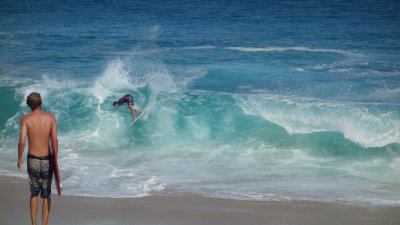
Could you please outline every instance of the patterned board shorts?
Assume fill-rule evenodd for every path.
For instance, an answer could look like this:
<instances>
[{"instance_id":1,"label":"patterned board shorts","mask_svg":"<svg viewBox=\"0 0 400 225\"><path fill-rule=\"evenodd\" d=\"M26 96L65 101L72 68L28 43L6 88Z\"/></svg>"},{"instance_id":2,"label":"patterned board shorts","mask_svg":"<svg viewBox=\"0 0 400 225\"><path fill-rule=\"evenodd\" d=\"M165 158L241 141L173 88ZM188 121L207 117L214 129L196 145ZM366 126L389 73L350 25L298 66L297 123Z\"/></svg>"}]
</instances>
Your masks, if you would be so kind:
<instances>
[{"instance_id":1,"label":"patterned board shorts","mask_svg":"<svg viewBox=\"0 0 400 225\"><path fill-rule=\"evenodd\" d=\"M32 196L36 196L40 193L41 198L47 198L51 193L51 187L53 171L53 167L52 163L51 156L38 157L28 154L27 159L27 168L29 179L30 189Z\"/></svg>"}]
</instances>

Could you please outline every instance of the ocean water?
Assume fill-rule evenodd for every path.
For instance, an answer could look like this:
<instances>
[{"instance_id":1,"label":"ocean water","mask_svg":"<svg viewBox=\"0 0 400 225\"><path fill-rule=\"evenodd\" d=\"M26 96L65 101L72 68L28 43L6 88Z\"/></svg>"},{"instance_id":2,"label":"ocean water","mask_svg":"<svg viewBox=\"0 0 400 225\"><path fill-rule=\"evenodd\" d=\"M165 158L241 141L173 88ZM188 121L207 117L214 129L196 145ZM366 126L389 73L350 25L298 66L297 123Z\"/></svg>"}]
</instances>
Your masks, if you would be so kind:
<instances>
[{"instance_id":1,"label":"ocean water","mask_svg":"<svg viewBox=\"0 0 400 225\"><path fill-rule=\"evenodd\" d=\"M43 99L43 110L52 112L57 117L59 136L59 162L65 195L117 197L138 197L150 195L194 195L251 200L306 200L394 206L400 206L400 45L400 3L396 1L197 1L87 1L81 4L74 1L0 1L0 173L7 176L27 176L16 169L20 117L30 112L24 101L32 91L40 92ZM126 93L135 95L135 105L146 112L132 128L130 114L126 107L114 108L111 103Z\"/></svg>"}]
</instances>

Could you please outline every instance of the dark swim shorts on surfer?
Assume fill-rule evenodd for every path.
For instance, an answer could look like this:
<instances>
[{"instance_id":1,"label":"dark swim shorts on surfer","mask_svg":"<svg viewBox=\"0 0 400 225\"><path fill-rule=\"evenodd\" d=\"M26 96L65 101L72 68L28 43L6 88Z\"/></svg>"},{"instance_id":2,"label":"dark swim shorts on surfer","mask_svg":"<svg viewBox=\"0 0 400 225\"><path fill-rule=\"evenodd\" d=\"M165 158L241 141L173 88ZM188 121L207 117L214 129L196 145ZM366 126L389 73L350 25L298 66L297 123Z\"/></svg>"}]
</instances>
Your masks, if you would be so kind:
<instances>
[{"instance_id":1,"label":"dark swim shorts on surfer","mask_svg":"<svg viewBox=\"0 0 400 225\"><path fill-rule=\"evenodd\" d=\"M128 94L125 95L118 101L119 105L122 105L126 103L130 106L134 106L134 97L132 95Z\"/></svg>"},{"instance_id":2,"label":"dark swim shorts on surfer","mask_svg":"<svg viewBox=\"0 0 400 225\"><path fill-rule=\"evenodd\" d=\"M53 171L53 168L51 156L38 157L28 154L27 159L27 168L29 177L30 189L32 196L36 196L40 193L41 198L47 198L51 193L51 187Z\"/></svg>"}]
</instances>

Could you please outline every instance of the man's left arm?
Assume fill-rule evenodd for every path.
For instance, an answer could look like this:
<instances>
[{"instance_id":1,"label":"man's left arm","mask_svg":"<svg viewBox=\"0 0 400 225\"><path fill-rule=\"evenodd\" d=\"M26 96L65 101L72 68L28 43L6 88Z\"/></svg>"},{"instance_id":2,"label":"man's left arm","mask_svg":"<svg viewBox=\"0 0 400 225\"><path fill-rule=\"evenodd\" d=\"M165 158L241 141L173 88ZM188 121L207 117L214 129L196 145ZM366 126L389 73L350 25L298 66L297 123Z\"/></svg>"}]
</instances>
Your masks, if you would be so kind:
<instances>
[{"instance_id":1,"label":"man's left arm","mask_svg":"<svg viewBox=\"0 0 400 225\"><path fill-rule=\"evenodd\" d=\"M24 116L22 119L21 117L21 124L20 137L18 147L18 169L21 170L22 170L22 165L23 163L22 158L24 150L26 137L27 133L27 131L26 120Z\"/></svg>"}]
</instances>

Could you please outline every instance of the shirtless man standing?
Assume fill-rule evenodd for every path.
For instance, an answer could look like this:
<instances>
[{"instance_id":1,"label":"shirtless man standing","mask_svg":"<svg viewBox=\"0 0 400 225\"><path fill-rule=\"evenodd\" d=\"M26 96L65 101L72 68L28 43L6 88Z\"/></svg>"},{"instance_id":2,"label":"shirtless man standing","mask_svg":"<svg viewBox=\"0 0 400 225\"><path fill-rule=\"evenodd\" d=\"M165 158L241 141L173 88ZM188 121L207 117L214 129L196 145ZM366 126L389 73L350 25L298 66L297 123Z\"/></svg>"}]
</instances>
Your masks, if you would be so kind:
<instances>
[{"instance_id":1,"label":"shirtless man standing","mask_svg":"<svg viewBox=\"0 0 400 225\"><path fill-rule=\"evenodd\" d=\"M53 171L51 155L50 156L49 140L51 140L52 148L57 159L58 147L56 120L55 118L51 113L41 112L41 98L39 93L32 92L27 98L26 104L33 110L30 114L26 115L21 118L21 125L20 138L18 148L18 169L22 171L22 156L24 151L26 136L28 136L29 146L27 160L27 169L29 177L30 189L31 193L30 200L30 212L32 225L36 225L36 221L38 206L38 194L42 199L42 225L46 225L48 222L51 200L50 196L51 192L51 186Z\"/></svg>"}]
</instances>

